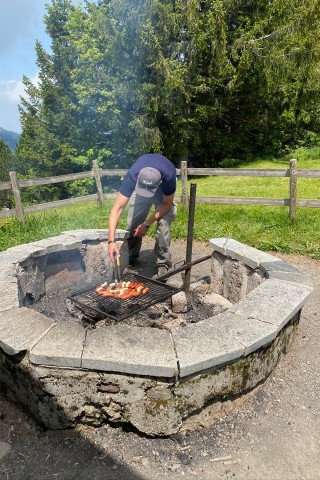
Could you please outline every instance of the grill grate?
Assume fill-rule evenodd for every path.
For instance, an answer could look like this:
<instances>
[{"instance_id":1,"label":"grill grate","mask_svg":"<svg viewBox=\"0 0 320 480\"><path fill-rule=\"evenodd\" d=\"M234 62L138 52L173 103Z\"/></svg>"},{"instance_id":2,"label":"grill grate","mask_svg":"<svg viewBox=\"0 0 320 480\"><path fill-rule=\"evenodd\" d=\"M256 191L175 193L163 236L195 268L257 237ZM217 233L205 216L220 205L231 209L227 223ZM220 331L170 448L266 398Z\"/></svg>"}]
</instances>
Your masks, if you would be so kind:
<instances>
[{"instance_id":1,"label":"grill grate","mask_svg":"<svg viewBox=\"0 0 320 480\"><path fill-rule=\"evenodd\" d=\"M149 292L138 297L134 297L124 300L111 297L104 298L95 292L96 284L87 285L86 287L75 291L67 298L76 304L81 309L85 311L87 315L102 319L107 317L119 321L129 317L141 311L146 309L150 306L165 300L184 288L177 288L141 275L128 273L122 277L121 281L127 281L142 283L149 288Z\"/></svg>"}]
</instances>

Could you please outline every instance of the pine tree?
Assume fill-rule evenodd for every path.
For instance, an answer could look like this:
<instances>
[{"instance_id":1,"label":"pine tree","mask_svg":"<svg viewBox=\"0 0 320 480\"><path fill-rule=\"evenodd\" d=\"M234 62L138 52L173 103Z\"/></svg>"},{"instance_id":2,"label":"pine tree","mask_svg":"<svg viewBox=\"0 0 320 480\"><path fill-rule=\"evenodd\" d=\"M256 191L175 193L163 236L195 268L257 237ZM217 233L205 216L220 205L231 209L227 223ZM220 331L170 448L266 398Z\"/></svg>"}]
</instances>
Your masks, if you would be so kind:
<instances>
[{"instance_id":1,"label":"pine tree","mask_svg":"<svg viewBox=\"0 0 320 480\"><path fill-rule=\"evenodd\" d=\"M9 147L1 137L0 140L0 182L4 182L9 180L9 172L13 165L13 156ZM7 207L11 207L11 196L10 192L6 190L2 190L0 193L0 208Z\"/></svg>"},{"instance_id":2,"label":"pine tree","mask_svg":"<svg viewBox=\"0 0 320 480\"><path fill-rule=\"evenodd\" d=\"M151 150L165 154L177 164L183 158L187 158L196 166L219 165L223 159L245 157L265 151L277 152L307 137L308 129L319 130L319 112L320 72L319 68L320 0L259 0L252 2L241 0L106 0L86 1L84 6L74 6L70 0L53 0L45 18L46 28L52 40L51 53L45 52L40 42L36 43L39 83L36 87L24 77L28 98L22 98L21 121L23 130L17 152L22 172L39 176L55 175L89 169L93 158L98 159L102 167L127 167L141 154Z\"/></svg>"}]
</instances>

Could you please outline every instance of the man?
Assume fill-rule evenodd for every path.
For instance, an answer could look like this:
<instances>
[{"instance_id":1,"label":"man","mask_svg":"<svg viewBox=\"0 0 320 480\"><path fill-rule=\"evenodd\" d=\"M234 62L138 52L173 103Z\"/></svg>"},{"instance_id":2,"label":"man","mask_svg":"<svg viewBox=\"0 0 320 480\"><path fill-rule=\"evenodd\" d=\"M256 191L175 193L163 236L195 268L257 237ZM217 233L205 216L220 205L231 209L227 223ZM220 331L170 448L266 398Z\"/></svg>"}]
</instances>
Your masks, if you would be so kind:
<instances>
[{"instance_id":1,"label":"man","mask_svg":"<svg viewBox=\"0 0 320 480\"><path fill-rule=\"evenodd\" d=\"M172 265L170 250L171 233L170 231L171 225L176 216L176 206L174 200L174 196L176 189L176 169L172 162L160 154L144 154L134 163L128 171L122 183L118 194L109 216L109 236L108 247L109 255L112 261L115 255L121 255L115 242L115 234L121 213L129 201L127 226L130 236L128 240L129 262L132 266L139 256L142 243L142 237L146 235L151 225L157 221L154 251L157 257L156 264L158 268L158 276L164 275ZM149 214L152 203L155 207L154 213Z\"/></svg>"}]
</instances>

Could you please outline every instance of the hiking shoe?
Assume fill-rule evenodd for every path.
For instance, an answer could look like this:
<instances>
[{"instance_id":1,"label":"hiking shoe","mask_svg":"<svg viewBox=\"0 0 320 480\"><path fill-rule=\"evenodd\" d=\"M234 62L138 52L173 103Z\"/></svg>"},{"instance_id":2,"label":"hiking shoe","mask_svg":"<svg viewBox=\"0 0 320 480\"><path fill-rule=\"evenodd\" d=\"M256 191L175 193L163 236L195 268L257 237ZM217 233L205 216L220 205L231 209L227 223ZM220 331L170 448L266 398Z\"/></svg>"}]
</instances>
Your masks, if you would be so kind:
<instances>
[{"instance_id":1,"label":"hiking shoe","mask_svg":"<svg viewBox=\"0 0 320 480\"><path fill-rule=\"evenodd\" d=\"M157 267L157 274L155 278L159 279L160 276L161 277L167 273L169 269L166 265L161 265ZM160 278L160 281L165 282L167 281L167 279L163 279L163 280Z\"/></svg>"},{"instance_id":2,"label":"hiking shoe","mask_svg":"<svg viewBox=\"0 0 320 480\"><path fill-rule=\"evenodd\" d=\"M162 265L157 267L157 273L159 277L166 274L168 271L168 267L166 265Z\"/></svg>"}]
</instances>

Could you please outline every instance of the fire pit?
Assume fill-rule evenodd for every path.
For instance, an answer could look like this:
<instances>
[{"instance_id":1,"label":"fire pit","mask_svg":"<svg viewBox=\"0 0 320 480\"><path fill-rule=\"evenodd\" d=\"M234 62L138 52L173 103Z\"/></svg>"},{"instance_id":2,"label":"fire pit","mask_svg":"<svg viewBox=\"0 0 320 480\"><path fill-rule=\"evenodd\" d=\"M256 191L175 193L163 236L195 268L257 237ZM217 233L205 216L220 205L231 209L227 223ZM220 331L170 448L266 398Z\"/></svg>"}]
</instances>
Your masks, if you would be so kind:
<instances>
[{"instance_id":1,"label":"fire pit","mask_svg":"<svg viewBox=\"0 0 320 480\"><path fill-rule=\"evenodd\" d=\"M77 301L83 286L93 285L97 276L113 275L106 251L107 230L82 230L66 232L60 236L10 249L0 254L1 265L0 284L3 293L0 299L0 383L10 396L25 407L46 428L67 428L82 423L99 426L106 422L114 425L128 423L147 435L171 435L181 428L183 420L209 403L222 402L251 389L269 375L289 345L298 322L301 310L313 290L308 281L297 269L275 257L230 239L211 239L212 257L210 261L211 286L215 294L225 298L232 306L220 314L170 330L126 325L120 321L129 311L116 312L117 323L104 328L88 329L80 323L68 319L58 321L31 308L44 296L63 288ZM167 295L176 294L178 287L161 284L161 294L156 291L152 293L152 303ZM126 231L117 231L117 241L125 240ZM151 281L150 286L158 289L158 283Z\"/></svg>"}]
</instances>

